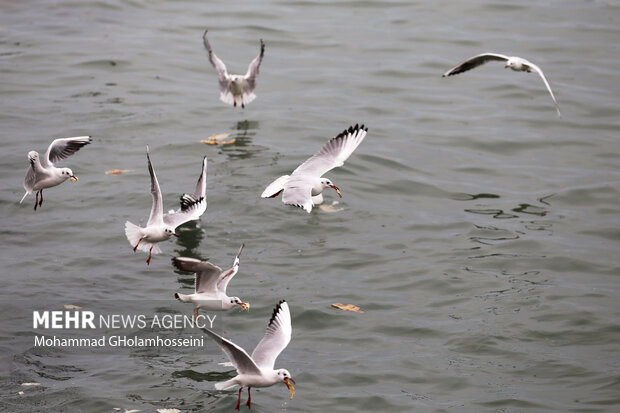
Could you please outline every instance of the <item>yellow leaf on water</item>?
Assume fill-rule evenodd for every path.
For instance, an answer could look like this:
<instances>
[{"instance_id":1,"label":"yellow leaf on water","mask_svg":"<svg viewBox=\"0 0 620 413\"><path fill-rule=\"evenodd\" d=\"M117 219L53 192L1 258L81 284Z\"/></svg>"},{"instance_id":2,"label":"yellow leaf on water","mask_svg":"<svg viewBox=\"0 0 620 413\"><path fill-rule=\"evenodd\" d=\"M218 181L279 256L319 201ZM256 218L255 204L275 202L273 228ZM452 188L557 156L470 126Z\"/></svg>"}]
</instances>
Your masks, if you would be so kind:
<instances>
[{"instance_id":1,"label":"yellow leaf on water","mask_svg":"<svg viewBox=\"0 0 620 413\"><path fill-rule=\"evenodd\" d=\"M131 170L127 170L113 169L105 172L106 175L118 175L122 174L133 171Z\"/></svg>"},{"instance_id":2,"label":"yellow leaf on water","mask_svg":"<svg viewBox=\"0 0 620 413\"><path fill-rule=\"evenodd\" d=\"M362 313L364 312L358 307L354 305L350 304L347 304L335 303L330 305L332 306L332 307L347 311L350 311Z\"/></svg>"},{"instance_id":3,"label":"yellow leaf on water","mask_svg":"<svg viewBox=\"0 0 620 413\"><path fill-rule=\"evenodd\" d=\"M221 134L215 134L211 135L208 139L199 141L203 143L211 145L228 144L231 144L235 142L235 138L228 140L227 139L232 135L229 133L223 133Z\"/></svg>"}]
</instances>

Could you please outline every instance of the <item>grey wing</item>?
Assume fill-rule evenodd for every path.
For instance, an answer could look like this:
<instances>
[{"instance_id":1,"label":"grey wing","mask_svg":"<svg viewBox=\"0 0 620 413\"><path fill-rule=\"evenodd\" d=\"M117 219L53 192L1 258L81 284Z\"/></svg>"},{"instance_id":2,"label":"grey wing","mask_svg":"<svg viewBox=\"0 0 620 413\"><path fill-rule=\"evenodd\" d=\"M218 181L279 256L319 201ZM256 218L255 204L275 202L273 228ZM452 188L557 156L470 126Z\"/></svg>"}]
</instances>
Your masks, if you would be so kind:
<instances>
[{"instance_id":1,"label":"grey wing","mask_svg":"<svg viewBox=\"0 0 620 413\"><path fill-rule=\"evenodd\" d=\"M561 117L561 113L557 102L550 86L542 70L536 65L528 61L527 65L532 69L538 73L542 79L546 87L549 92L556 107L557 113L559 117Z\"/></svg>"},{"instance_id":2,"label":"grey wing","mask_svg":"<svg viewBox=\"0 0 620 413\"><path fill-rule=\"evenodd\" d=\"M217 334L207 329L203 328L202 330L218 344L237 370L238 374L246 374L261 375L261 371L257 365L247 353L247 352L229 340L220 336Z\"/></svg>"},{"instance_id":3,"label":"grey wing","mask_svg":"<svg viewBox=\"0 0 620 413\"><path fill-rule=\"evenodd\" d=\"M195 293L217 293L217 284L219 277L222 272L221 268L208 262L186 257L174 257L172 260L173 265L180 270L195 273Z\"/></svg>"},{"instance_id":4,"label":"grey wing","mask_svg":"<svg viewBox=\"0 0 620 413\"><path fill-rule=\"evenodd\" d=\"M459 64L453 68L444 73L442 77L450 76L464 72L470 70L490 61L506 61L509 59L508 56L503 55L494 53L484 53L469 58Z\"/></svg>"},{"instance_id":5,"label":"grey wing","mask_svg":"<svg viewBox=\"0 0 620 413\"><path fill-rule=\"evenodd\" d=\"M312 191L312 183L303 176L303 174L298 174L297 176L291 175L285 183L282 195L282 201L286 204L300 207L310 213L313 207L311 191Z\"/></svg>"},{"instance_id":6,"label":"grey wing","mask_svg":"<svg viewBox=\"0 0 620 413\"><path fill-rule=\"evenodd\" d=\"M24 182L24 188L28 194L32 193L34 186L36 182L37 175L33 165L28 169Z\"/></svg>"},{"instance_id":7,"label":"grey wing","mask_svg":"<svg viewBox=\"0 0 620 413\"><path fill-rule=\"evenodd\" d=\"M263 369L273 369L276 360L279 355L287 346L291 339L292 333L292 329L290 311L287 302L283 300L278 303L274 310L266 331L265 335L254 350L251 356L256 365Z\"/></svg>"},{"instance_id":8,"label":"grey wing","mask_svg":"<svg viewBox=\"0 0 620 413\"><path fill-rule=\"evenodd\" d=\"M147 162L151 180L151 185L150 190L152 197L152 207L147 226L148 225L157 224L162 222L163 214L163 204L162 197L159 184L150 159L148 145L147 148Z\"/></svg>"},{"instance_id":9,"label":"grey wing","mask_svg":"<svg viewBox=\"0 0 620 413\"><path fill-rule=\"evenodd\" d=\"M208 30L205 30L203 37L203 41L204 45L208 52L209 56L209 60L217 72L219 81L220 87L221 92L224 93L228 90L230 79L225 65L222 60L217 57L213 51L208 40L207 35Z\"/></svg>"},{"instance_id":10,"label":"grey wing","mask_svg":"<svg viewBox=\"0 0 620 413\"><path fill-rule=\"evenodd\" d=\"M199 219L201 215L205 212L207 207L206 192L207 160L206 155L203 159L202 164L201 174L199 178L193 195L185 194L181 195L180 200L181 208L177 211L164 214L163 219L166 224L175 227L189 221Z\"/></svg>"},{"instance_id":11,"label":"grey wing","mask_svg":"<svg viewBox=\"0 0 620 413\"><path fill-rule=\"evenodd\" d=\"M48 148L44 157L41 161L41 164L46 167L53 163L66 158L70 156L86 145L90 143L92 139L90 136L79 136L81 137L60 138L53 141Z\"/></svg>"},{"instance_id":12,"label":"grey wing","mask_svg":"<svg viewBox=\"0 0 620 413\"><path fill-rule=\"evenodd\" d=\"M220 273L217 282L217 286L218 290L225 293L227 288L228 284L238 271L240 263L240 255L245 245L242 243L234 260L232 267L229 269Z\"/></svg>"},{"instance_id":13,"label":"grey wing","mask_svg":"<svg viewBox=\"0 0 620 413\"><path fill-rule=\"evenodd\" d=\"M263 41L261 38L260 42L261 48L260 46L260 51L258 55L250 64L247 72L245 76L248 86L248 90L246 90L246 93L251 93L255 89L256 85L256 79L259 72L259 68L263 58L264 54L265 46Z\"/></svg>"},{"instance_id":14,"label":"grey wing","mask_svg":"<svg viewBox=\"0 0 620 413\"><path fill-rule=\"evenodd\" d=\"M368 130L365 126L357 124L346 129L328 142L314 155L303 163L292 173L291 178L298 174L306 174L311 176L320 177L325 173L336 167L342 166L344 162L360 144L366 135Z\"/></svg>"}]
</instances>

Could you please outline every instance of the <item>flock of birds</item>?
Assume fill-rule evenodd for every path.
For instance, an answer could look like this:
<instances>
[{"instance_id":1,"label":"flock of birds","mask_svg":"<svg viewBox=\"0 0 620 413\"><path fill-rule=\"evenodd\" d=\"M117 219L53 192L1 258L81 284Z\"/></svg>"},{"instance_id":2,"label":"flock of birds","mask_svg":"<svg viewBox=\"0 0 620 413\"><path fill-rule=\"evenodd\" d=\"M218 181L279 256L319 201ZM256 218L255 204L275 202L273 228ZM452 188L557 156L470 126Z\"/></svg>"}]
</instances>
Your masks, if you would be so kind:
<instances>
[{"instance_id":1,"label":"flock of birds","mask_svg":"<svg viewBox=\"0 0 620 413\"><path fill-rule=\"evenodd\" d=\"M242 387L248 387L247 407L251 407L250 388L255 387L267 387L282 382L289 388L291 400L295 391L291 374L285 369L274 369L276 359L291 341L292 329L290 312L287 302L283 300L275 306L264 336L251 355L231 341L207 329L203 329L221 348L237 370L237 377L215 384L215 389L224 390L239 385L236 409L240 408ZM331 139L316 153L300 165L289 175L281 176L268 185L261 195L262 198L273 198L281 194L285 204L299 207L310 213L313 207L323 202L323 189L333 188L341 198L340 188L322 175L342 165L362 142L369 130L363 125L355 125L348 128ZM152 206L146 226L142 227L126 221L125 234L134 252L138 249L149 253L146 263L150 264L152 254L162 253L158 243L179 235L175 231L178 226L190 221L198 220L207 209L206 191L207 157L202 158L200 175L193 194L184 193L180 197L179 210L164 213L162 194L147 146L146 154L151 183ZM210 262L184 257L174 257L171 262L178 270L195 273L194 294L173 294L178 301L194 304L194 319L198 319L199 309L220 311L239 307L248 311L251 305L235 296L229 297L226 292L229 283L239 269L242 244L230 269L225 271ZM93 141L89 136L54 139L42 159L35 150L28 153L29 166L24 183L25 193L20 202L35 191L34 210L42 206L44 189L59 185L68 179L76 183L78 179L70 168L58 168L53 164L70 156ZM256 82L266 45L260 39L260 53L251 62L245 75L231 75L222 61L213 52L205 30L203 40L211 63L217 72L220 90L220 99L225 103L243 108L255 99ZM545 76L539 67L523 58L493 53L484 53L469 58L443 74L444 77L462 73L491 61L500 61L514 71L535 72L540 75L556 107L558 116L562 116L558 104Z\"/></svg>"}]
</instances>

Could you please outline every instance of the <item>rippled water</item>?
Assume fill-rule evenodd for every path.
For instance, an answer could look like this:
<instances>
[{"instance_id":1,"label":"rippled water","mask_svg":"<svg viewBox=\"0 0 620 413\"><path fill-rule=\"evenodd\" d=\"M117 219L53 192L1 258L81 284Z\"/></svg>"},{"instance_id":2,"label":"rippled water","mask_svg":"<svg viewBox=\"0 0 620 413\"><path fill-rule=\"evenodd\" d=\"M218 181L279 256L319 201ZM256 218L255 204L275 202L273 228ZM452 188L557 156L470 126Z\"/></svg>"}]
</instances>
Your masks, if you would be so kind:
<instances>
[{"instance_id":1,"label":"rippled water","mask_svg":"<svg viewBox=\"0 0 620 413\"><path fill-rule=\"evenodd\" d=\"M497 412L549 411L606 412L620 409L619 199L620 166L619 121L620 7L607 1L331 2L128 1L106 2L37 1L0 3L0 77L2 138L0 192L2 243L0 358L2 367L0 409L7 411L100 411L175 408L185 411L232 411L237 393L214 391L213 383L235 375L220 350L209 341L200 349L121 349L105 351L33 347L30 310L35 307L61 309L64 303L109 310L190 314L192 309L173 300L172 293L191 291L191 276L173 271L169 257L179 255L208 259L225 268L241 243L245 242L240 271L229 288L252 304L252 311L223 313L215 329L250 350L259 341L276 301L287 298L293 317L293 340L277 361L297 378L297 393L291 402L284 385L255 391L252 411L374 412L378 411ZM359 121L369 126L368 137L344 166L327 174L344 192L335 212L315 211L310 214L258 196L271 180L292 170L340 130ZM148 143L168 209L176 206L179 193L192 190L203 154L209 156L208 209L198 225L182 226L179 238L161 245L164 253L145 266L146 254L132 252L122 230L125 220L145 223L151 203L144 151ZM95 141L62 164L71 166L81 181L48 190L41 211L32 211L33 196L19 206L28 150L44 151L53 138L90 134ZM244 72L263 38L267 47L254 102L243 111L220 103L215 73L208 63L200 37L208 26L214 50L232 72ZM518 55L536 62L546 73L565 117L558 119L550 98L538 76L506 71L492 64L449 79L440 75L465 58L484 51ZM215 147L199 143L213 133L230 133L235 144ZM365 312L359 315L329 307L334 302L358 304ZM104 175L108 169L131 169L125 175Z\"/></svg>"}]
</instances>

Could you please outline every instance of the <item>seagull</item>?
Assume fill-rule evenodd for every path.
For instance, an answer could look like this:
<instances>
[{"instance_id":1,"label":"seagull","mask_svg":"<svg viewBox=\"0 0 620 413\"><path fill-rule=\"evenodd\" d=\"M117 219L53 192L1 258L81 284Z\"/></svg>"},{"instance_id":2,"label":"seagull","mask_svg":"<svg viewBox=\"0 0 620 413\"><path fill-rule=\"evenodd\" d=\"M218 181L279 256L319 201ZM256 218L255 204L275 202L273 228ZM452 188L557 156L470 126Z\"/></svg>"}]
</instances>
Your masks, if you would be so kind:
<instances>
[{"instance_id":1,"label":"seagull","mask_svg":"<svg viewBox=\"0 0 620 413\"><path fill-rule=\"evenodd\" d=\"M330 187L336 190L337 194L342 198L341 190L328 179L321 176L335 167L343 166L344 162L360 144L366 135L368 128L356 125L351 126L327 142L318 152L295 169L291 175L283 175L267 186L261 195L262 198L273 198L282 192L282 201L286 204L300 207L310 213L313 206L323 202L322 192L325 188Z\"/></svg>"},{"instance_id":2,"label":"seagull","mask_svg":"<svg viewBox=\"0 0 620 413\"><path fill-rule=\"evenodd\" d=\"M205 30L203 37L204 45L209 54L209 60L217 72L220 86L220 100L235 107L239 104L243 108L257 97L253 92L256 86L256 80L264 53L265 47L263 40L260 38L260 51L257 57L251 62L245 75L234 75L228 74L225 64L213 52L207 38L207 34L208 30Z\"/></svg>"},{"instance_id":3,"label":"seagull","mask_svg":"<svg viewBox=\"0 0 620 413\"><path fill-rule=\"evenodd\" d=\"M226 390L239 384L238 399L235 409L239 411L241 399L241 392L244 387L248 387L248 399L246 405L251 409L251 395L250 391L252 387L268 387L283 381L288 388L292 400L295 390L294 386L290 382L295 383L287 369L274 370L275 361L278 356L286 347L291 339L292 331L290 311L286 300L281 300L274 309L265 334L250 356L246 351L229 340L207 329L201 329L218 344L237 370L238 375L229 380L215 384L216 390Z\"/></svg>"},{"instance_id":4,"label":"seagull","mask_svg":"<svg viewBox=\"0 0 620 413\"><path fill-rule=\"evenodd\" d=\"M161 249L156 243L167 240L173 235L179 237L175 232L175 228L184 223L193 220L198 220L207 208L206 191L207 157L203 157L201 174L198 180L194 194L183 194L180 198L180 209L163 215L163 202L160 187L151 162L147 145L147 157L148 167L151 179L151 192L153 203L149 219L145 228L140 227L128 221L125 224L125 234L134 250L149 251L149 256L146 261L148 266L151 260L151 255L161 253Z\"/></svg>"},{"instance_id":5,"label":"seagull","mask_svg":"<svg viewBox=\"0 0 620 413\"><path fill-rule=\"evenodd\" d=\"M172 262L175 267L180 270L195 273L195 294L186 295L175 293L173 297L182 302L191 302L195 304L194 313L194 320L197 320L199 308L204 308L210 310L228 310L239 304L243 310L249 311L250 305L244 302L238 297L230 297L226 295L226 289L228 284L238 271L240 262L239 257L244 246L242 243L241 246L230 269L224 271L219 267L208 262L186 257L176 257L172 258Z\"/></svg>"},{"instance_id":6,"label":"seagull","mask_svg":"<svg viewBox=\"0 0 620 413\"><path fill-rule=\"evenodd\" d=\"M68 179L72 182L76 183L79 179L75 176L70 168L56 168L53 163L66 158L70 156L92 141L90 136L81 136L79 137L60 138L54 140L49 146L42 160L37 151L30 151L27 156L30 163L30 167L27 172L24 183L24 187L26 191L20 202L20 205L28 195L36 191L34 210L41 206L43 201L43 197L42 193L44 189L56 186Z\"/></svg>"},{"instance_id":7,"label":"seagull","mask_svg":"<svg viewBox=\"0 0 620 413\"><path fill-rule=\"evenodd\" d=\"M556 108L558 116L561 117L559 106L548 82L542 70L536 65L523 58L512 56L506 56L501 54L491 53L484 53L469 58L459 64L442 75L442 77L450 76L470 70L482 65L490 61L500 61L505 62L504 68L509 68L515 71L530 72L534 71L539 74L551 96Z\"/></svg>"}]
</instances>

